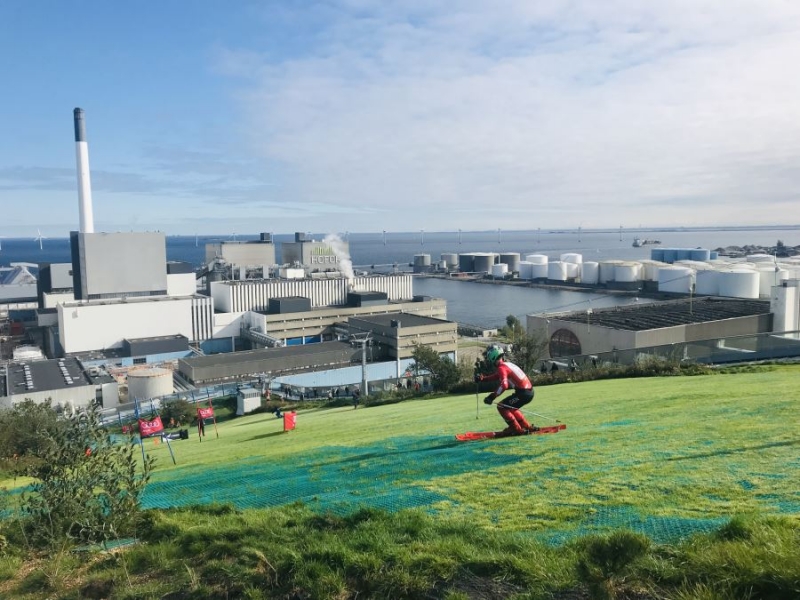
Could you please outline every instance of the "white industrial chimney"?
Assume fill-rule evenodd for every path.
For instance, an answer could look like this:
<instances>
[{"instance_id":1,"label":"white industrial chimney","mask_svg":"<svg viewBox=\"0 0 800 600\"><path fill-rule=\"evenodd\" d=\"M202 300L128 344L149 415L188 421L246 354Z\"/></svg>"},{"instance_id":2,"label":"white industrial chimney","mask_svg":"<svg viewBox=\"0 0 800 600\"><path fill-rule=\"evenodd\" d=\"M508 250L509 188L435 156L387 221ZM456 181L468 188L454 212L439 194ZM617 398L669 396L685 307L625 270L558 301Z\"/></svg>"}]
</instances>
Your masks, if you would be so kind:
<instances>
[{"instance_id":1,"label":"white industrial chimney","mask_svg":"<svg viewBox=\"0 0 800 600\"><path fill-rule=\"evenodd\" d=\"M82 108L74 108L74 120L78 182L80 224L79 231L83 233L94 233L93 210L92 204L90 171L85 129L84 112Z\"/></svg>"}]
</instances>

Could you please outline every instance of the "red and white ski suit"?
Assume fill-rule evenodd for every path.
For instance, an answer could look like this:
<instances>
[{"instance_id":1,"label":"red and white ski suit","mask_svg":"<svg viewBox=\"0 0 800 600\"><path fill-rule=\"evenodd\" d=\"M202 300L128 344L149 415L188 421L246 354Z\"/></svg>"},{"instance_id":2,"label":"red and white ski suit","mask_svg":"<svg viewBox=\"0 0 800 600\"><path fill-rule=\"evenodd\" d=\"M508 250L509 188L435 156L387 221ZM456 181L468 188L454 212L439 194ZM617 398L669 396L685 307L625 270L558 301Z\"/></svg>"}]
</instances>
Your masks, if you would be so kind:
<instances>
[{"instance_id":1,"label":"red and white ski suit","mask_svg":"<svg viewBox=\"0 0 800 600\"><path fill-rule=\"evenodd\" d=\"M534 393L532 383L522 369L510 361L498 359L495 373L482 377L486 381L499 380L498 388L487 397L493 400L500 396L503 392L513 387L515 393L498 403L498 411L509 427L503 432L507 435L524 433L533 428L519 409L533 400Z\"/></svg>"}]
</instances>

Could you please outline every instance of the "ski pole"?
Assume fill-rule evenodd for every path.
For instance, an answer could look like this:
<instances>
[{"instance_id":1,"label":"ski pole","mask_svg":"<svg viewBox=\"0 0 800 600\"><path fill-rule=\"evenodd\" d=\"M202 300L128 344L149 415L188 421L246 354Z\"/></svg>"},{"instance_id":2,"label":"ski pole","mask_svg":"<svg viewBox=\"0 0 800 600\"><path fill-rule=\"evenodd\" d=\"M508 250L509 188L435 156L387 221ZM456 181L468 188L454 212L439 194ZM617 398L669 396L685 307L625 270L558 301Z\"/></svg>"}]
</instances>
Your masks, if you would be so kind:
<instances>
[{"instance_id":1,"label":"ski pole","mask_svg":"<svg viewBox=\"0 0 800 600\"><path fill-rule=\"evenodd\" d=\"M475 391L476 399L476 420L480 419L479 418L479 385L476 381L476 393Z\"/></svg>"},{"instance_id":2,"label":"ski pole","mask_svg":"<svg viewBox=\"0 0 800 600\"><path fill-rule=\"evenodd\" d=\"M528 414L533 415L553 421L557 423L561 423L561 421L557 419L531 411L527 411L522 409L517 409L515 410L520 410L524 414ZM515 409L514 407L503 403L498 403L498 406L501 406L505 408Z\"/></svg>"}]
</instances>

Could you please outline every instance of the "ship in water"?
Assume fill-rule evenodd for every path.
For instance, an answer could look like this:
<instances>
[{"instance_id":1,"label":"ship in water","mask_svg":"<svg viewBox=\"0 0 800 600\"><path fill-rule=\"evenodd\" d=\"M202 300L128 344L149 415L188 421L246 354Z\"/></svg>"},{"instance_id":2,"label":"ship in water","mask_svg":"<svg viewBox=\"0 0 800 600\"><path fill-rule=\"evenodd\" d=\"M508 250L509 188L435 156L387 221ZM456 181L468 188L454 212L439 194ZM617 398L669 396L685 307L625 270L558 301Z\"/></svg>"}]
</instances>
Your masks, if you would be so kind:
<instances>
[{"instance_id":1,"label":"ship in water","mask_svg":"<svg viewBox=\"0 0 800 600\"><path fill-rule=\"evenodd\" d=\"M657 240L641 239L643 238L636 237L633 241L632 246L638 248L647 245L656 245L661 244L661 241Z\"/></svg>"}]
</instances>

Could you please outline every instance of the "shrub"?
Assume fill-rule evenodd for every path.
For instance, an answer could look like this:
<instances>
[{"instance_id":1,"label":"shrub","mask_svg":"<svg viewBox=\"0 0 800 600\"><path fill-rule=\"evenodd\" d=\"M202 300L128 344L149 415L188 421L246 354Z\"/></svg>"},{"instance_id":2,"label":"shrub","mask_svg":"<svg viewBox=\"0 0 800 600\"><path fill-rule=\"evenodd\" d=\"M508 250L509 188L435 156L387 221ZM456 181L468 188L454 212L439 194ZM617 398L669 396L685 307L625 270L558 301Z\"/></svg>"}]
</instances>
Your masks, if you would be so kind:
<instances>
[{"instance_id":1,"label":"shrub","mask_svg":"<svg viewBox=\"0 0 800 600\"><path fill-rule=\"evenodd\" d=\"M134 533L139 510L139 497L149 479L153 464L152 458L145 459L141 475L137 474L136 448L131 444L118 444L113 442L110 433L102 427L97 410L93 408L86 412L62 418L59 427L41 432L42 440L37 446L36 456L39 460L28 467L25 474L33 478L33 484L20 497L20 520L29 542L32 546L52 549L72 542L99 543Z\"/></svg>"}]
</instances>

